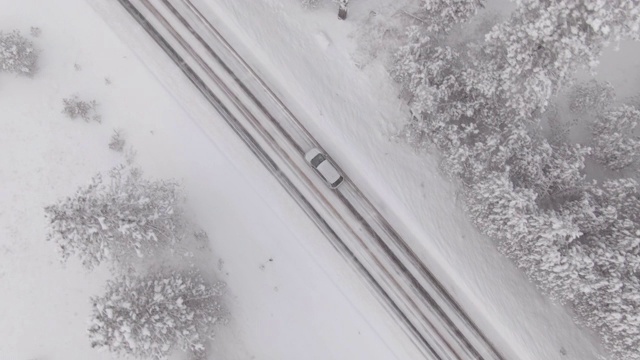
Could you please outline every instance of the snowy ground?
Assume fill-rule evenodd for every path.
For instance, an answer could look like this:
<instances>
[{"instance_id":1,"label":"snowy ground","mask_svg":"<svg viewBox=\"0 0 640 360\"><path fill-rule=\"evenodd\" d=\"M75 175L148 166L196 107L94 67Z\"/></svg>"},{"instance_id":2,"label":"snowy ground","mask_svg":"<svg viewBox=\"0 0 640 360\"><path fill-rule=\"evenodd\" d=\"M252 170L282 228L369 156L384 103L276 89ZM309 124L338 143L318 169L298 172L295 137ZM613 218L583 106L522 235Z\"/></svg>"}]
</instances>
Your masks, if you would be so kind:
<instances>
[{"instance_id":1,"label":"snowy ground","mask_svg":"<svg viewBox=\"0 0 640 360\"><path fill-rule=\"evenodd\" d=\"M217 118L181 75L112 0L95 0L68 0L57 2L0 0L2 31L40 26L44 34L35 41L42 50L41 71L31 80L0 73L0 320L0 354L7 359L110 359L110 355L90 350L84 331L90 295L99 294L107 274L103 270L87 274L74 261L65 268L58 263L53 245L45 242L43 207L88 182L91 176L123 160L106 147L113 128L120 127L137 150L137 161L150 176L183 178L190 192L198 194L203 223L211 236L218 276L229 283L228 303L234 316L229 326L219 331L216 359L411 359L414 354L383 312L310 223L221 121L201 130L194 123ZM599 345L586 333L573 325L565 311L544 299L494 247L490 240L478 235L455 202L455 188L439 175L435 159L420 157L389 139L406 115L380 63L372 62L360 71L352 60L354 24L365 20L373 9L386 15L405 1L382 0L352 1L349 22L337 22L334 8L327 5L313 12L301 11L295 0L197 0L210 5L209 10L247 59L264 74L355 182L375 199L378 206L397 226L473 316L511 359L595 359ZM61 115L61 98L75 93L101 102L102 125L68 120ZM639 76L617 66L618 53L606 54L601 75L614 82L620 96L632 95Z\"/></svg>"},{"instance_id":2,"label":"snowy ground","mask_svg":"<svg viewBox=\"0 0 640 360\"><path fill-rule=\"evenodd\" d=\"M301 10L295 0L236 1L228 0L197 0L198 5L208 6L208 13L252 64L265 76L323 145L355 182L375 199L380 209L395 223L402 234L411 241L435 273L439 275L481 326L510 358L537 359L595 359L600 352L598 343L591 335L575 326L564 309L551 303L538 293L512 264L498 253L490 240L479 235L469 223L455 200L455 187L438 174L436 159L416 155L403 146L388 140L407 115L380 63L372 62L359 71L350 54L356 47L351 36L355 30L355 24L365 20L372 10L386 15L402 2L384 1L352 2L349 22L336 22L335 9L328 4L313 12Z\"/></svg>"},{"instance_id":3,"label":"snowy ground","mask_svg":"<svg viewBox=\"0 0 640 360\"><path fill-rule=\"evenodd\" d=\"M27 34L31 25L41 27L42 35L34 40L42 51L40 72L30 79L0 73L0 184L0 352L2 358L51 360L110 359L112 355L91 350L85 332L90 296L99 294L108 275L104 269L88 273L72 260L67 266L60 265L53 244L44 241L46 232L43 207L75 191L95 174L123 161L123 156L107 148L113 128L122 128L128 143L136 149L136 161L148 176L183 179L200 215L201 223L211 238L212 255L211 272L228 283L227 304L232 316L228 326L220 328L212 359L407 359L417 357L401 332L328 243L235 136L126 15L108 6L101 12L138 51L156 59L145 65L129 50L86 2L79 0L56 2L0 0L2 30L20 29ZM99 101L103 124L69 120L61 114L62 98L74 94ZM161 70L164 85L181 94L176 100L145 67ZM197 127L209 120L210 127Z\"/></svg>"}]
</instances>

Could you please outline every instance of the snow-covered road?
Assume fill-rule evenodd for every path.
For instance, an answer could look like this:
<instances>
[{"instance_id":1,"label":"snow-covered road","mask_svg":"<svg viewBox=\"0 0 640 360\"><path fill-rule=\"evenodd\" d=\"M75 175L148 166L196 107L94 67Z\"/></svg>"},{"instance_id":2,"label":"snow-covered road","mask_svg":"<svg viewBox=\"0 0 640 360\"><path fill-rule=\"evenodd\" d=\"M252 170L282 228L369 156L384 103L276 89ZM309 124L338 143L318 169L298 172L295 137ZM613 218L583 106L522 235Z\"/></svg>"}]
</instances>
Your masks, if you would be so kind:
<instances>
[{"instance_id":1,"label":"snow-covered road","mask_svg":"<svg viewBox=\"0 0 640 360\"><path fill-rule=\"evenodd\" d=\"M406 333L426 358L449 359L502 359L500 353L477 328L456 302L373 205L349 179L337 192L327 189L303 161L304 150L320 146L261 78L234 50L189 0L176 1L158 0L119 0L182 70L294 199L343 256L370 286L374 294L404 327Z\"/></svg>"}]
</instances>

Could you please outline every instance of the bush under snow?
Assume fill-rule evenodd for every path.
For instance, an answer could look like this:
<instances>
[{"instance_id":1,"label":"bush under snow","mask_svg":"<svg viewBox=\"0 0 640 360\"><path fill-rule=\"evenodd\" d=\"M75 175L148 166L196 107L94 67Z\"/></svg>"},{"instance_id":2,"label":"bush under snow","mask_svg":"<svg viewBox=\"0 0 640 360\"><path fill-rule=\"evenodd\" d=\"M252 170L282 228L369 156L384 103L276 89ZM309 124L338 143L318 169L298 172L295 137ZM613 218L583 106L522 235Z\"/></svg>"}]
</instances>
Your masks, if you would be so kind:
<instances>
[{"instance_id":1,"label":"bush under snow","mask_svg":"<svg viewBox=\"0 0 640 360\"><path fill-rule=\"evenodd\" d=\"M80 118L88 122L91 120L101 123L101 117L97 113L96 109L98 105L96 101L94 100L89 101L85 100L81 100L79 97L74 95L72 97L63 99L63 108L62 113L72 119Z\"/></svg>"}]
</instances>

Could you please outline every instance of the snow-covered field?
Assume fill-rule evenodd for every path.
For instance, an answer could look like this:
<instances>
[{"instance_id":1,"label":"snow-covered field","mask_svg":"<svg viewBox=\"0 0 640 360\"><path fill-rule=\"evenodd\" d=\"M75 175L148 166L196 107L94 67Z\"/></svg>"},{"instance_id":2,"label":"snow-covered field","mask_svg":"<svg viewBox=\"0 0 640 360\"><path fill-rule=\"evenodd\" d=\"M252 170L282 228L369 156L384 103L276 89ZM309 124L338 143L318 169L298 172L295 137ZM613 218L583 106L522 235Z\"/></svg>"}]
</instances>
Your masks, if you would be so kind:
<instances>
[{"instance_id":1,"label":"snow-covered field","mask_svg":"<svg viewBox=\"0 0 640 360\"><path fill-rule=\"evenodd\" d=\"M86 2L79 0L56 2L1 0L0 5L2 30L18 29L28 35L30 26L39 26L43 33L33 40L41 51L39 72L32 78L0 74L0 216L0 357L8 359L72 360L77 359L112 359L112 355L91 349L85 332L90 308L89 297L101 294L105 280L110 276L105 268L87 273L73 258L65 267L59 263L54 244L45 241L46 229L43 207L73 193L79 186L86 185L95 173L103 172L124 160L123 155L110 150L107 145L114 128L122 129L127 142L136 152L136 161L150 178L181 178L192 197L202 225L211 238L211 273L228 284L225 304L231 313L229 324L219 328L211 359L413 359L416 355L397 326L328 243L244 146L144 35L124 12L101 12L110 25L139 45L133 53ZM62 113L62 98L73 94L98 101L102 124L67 119ZM156 64L142 63L136 55L155 57ZM193 117L209 120L211 125L200 129ZM181 94L180 102L162 84ZM152 75L163 76L161 83Z\"/></svg>"},{"instance_id":2,"label":"snow-covered field","mask_svg":"<svg viewBox=\"0 0 640 360\"><path fill-rule=\"evenodd\" d=\"M57 2L0 0L0 31L18 29L28 35L30 25L42 28L42 36L32 39L41 50L40 70L32 79L0 73L0 337L0 357L10 359L110 359L112 355L91 350L85 333L90 297L99 294L109 274L103 268L88 274L77 262L59 265L53 244L45 242L46 228L43 207L87 184L91 176L123 161L123 156L106 147L114 128L120 128L136 151L136 161L150 177L183 179L212 243L211 273L229 284L225 302L231 313L231 323L219 329L212 358L235 359L416 359L416 355L401 332L318 231L179 72L114 0L68 0ZM545 299L493 245L470 225L456 200L455 187L437 171L437 159L418 156L407 147L389 140L408 114L380 63L373 61L360 70L354 61L356 24L366 21L373 10L387 17L408 1L386 0L352 1L348 22L337 22L334 7L327 1L316 11L303 11L296 0L196 0L243 55L265 77L335 159L397 227L488 335L510 359L595 359L602 351L593 336L574 325L565 310ZM612 81L622 97L633 95L638 77L633 49L625 45L624 54L609 52L603 58L600 78ZM74 94L99 101L103 124L70 120L61 114L62 98ZM628 58L623 67L618 60Z\"/></svg>"}]
</instances>

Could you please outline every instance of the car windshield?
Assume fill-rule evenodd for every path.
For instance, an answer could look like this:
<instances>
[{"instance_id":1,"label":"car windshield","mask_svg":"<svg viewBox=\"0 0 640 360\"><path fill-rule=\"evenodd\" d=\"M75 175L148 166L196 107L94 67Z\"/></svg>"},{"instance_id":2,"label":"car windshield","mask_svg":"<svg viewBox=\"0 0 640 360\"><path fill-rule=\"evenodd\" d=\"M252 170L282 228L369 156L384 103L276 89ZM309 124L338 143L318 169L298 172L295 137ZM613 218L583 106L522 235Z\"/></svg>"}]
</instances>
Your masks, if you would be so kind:
<instances>
[{"instance_id":1,"label":"car windshield","mask_svg":"<svg viewBox=\"0 0 640 360\"><path fill-rule=\"evenodd\" d=\"M318 154L311 160L311 164L312 166L317 168L325 159L324 155L322 154Z\"/></svg>"}]
</instances>

